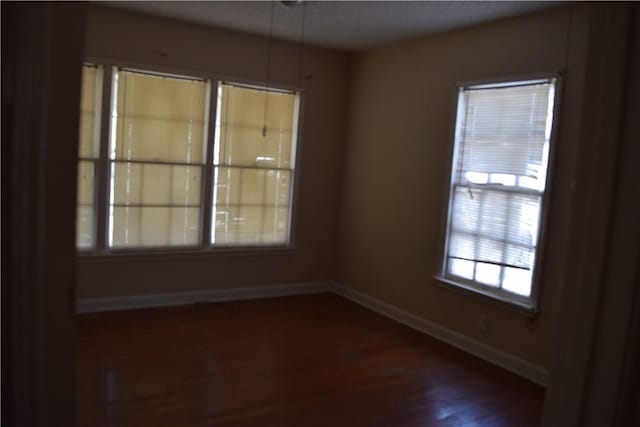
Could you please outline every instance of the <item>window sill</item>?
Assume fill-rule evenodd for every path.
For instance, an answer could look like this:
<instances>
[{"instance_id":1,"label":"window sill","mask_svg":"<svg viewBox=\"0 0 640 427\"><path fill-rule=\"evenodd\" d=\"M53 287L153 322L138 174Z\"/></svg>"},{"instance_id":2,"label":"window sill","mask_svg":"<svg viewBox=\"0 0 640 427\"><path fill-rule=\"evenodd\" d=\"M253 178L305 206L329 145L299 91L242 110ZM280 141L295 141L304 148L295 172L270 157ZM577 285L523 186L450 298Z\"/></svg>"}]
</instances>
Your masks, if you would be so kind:
<instances>
[{"instance_id":1,"label":"window sill","mask_svg":"<svg viewBox=\"0 0 640 427\"><path fill-rule=\"evenodd\" d=\"M179 259L202 259L220 257L252 256L287 255L295 252L295 247L291 245L289 246L240 247L193 248L159 249L125 249L105 251L100 252L94 251L77 251L77 262L82 263L123 262L156 261L161 261Z\"/></svg>"},{"instance_id":2,"label":"window sill","mask_svg":"<svg viewBox=\"0 0 640 427\"><path fill-rule=\"evenodd\" d=\"M440 276L434 276L433 281L434 285L444 289L465 295L477 297L523 315L530 318L536 318L541 314L536 306L525 302L510 298L508 296L495 293L490 290L486 290L466 284L458 282L454 280Z\"/></svg>"}]
</instances>

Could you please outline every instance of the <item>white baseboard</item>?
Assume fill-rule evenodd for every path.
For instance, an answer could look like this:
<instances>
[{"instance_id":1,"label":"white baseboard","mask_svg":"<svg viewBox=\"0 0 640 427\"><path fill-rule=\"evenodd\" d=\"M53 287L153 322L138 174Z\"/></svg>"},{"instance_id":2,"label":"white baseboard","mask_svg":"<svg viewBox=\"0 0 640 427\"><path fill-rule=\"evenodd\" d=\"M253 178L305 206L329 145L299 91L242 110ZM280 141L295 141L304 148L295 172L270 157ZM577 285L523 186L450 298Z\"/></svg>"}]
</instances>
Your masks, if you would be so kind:
<instances>
[{"instance_id":1,"label":"white baseboard","mask_svg":"<svg viewBox=\"0 0 640 427\"><path fill-rule=\"evenodd\" d=\"M326 292L330 292L330 284L326 282L309 282L281 285L270 285L254 287L173 293L141 295L122 297L101 298L79 299L76 304L76 312L81 313L122 310L191 304L195 303L233 301L309 294Z\"/></svg>"},{"instance_id":2,"label":"white baseboard","mask_svg":"<svg viewBox=\"0 0 640 427\"><path fill-rule=\"evenodd\" d=\"M360 292L342 284L332 283L329 289L336 294L403 324L462 350L540 385L547 386L549 374L547 369L496 349L476 340L412 314L406 311Z\"/></svg>"}]
</instances>

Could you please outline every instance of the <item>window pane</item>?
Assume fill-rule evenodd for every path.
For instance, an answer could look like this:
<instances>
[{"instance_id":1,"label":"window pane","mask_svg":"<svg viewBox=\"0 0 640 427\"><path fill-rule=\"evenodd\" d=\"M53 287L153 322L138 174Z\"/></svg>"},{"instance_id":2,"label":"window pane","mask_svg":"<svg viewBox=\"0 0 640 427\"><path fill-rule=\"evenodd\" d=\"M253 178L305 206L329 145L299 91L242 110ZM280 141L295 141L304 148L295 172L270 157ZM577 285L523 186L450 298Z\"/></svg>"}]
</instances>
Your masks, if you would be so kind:
<instances>
[{"instance_id":1,"label":"window pane","mask_svg":"<svg viewBox=\"0 0 640 427\"><path fill-rule=\"evenodd\" d=\"M171 213L171 208L162 208L153 207L149 208L139 208L140 216L140 242L141 246L168 246L170 242L171 227L170 229L171 221L170 215Z\"/></svg>"},{"instance_id":2,"label":"window pane","mask_svg":"<svg viewBox=\"0 0 640 427\"><path fill-rule=\"evenodd\" d=\"M216 209L215 214L215 219L214 236L216 240L216 243L221 244L232 243L236 242L236 237L239 227L240 215L238 206L223 206Z\"/></svg>"},{"instance_id":3,"label":"window pane","mask_svg":"<svg viewBox=\"0 0 640 427\"><path fill-rule=\"evenodd\" d=\"M98 138L96 126L99 121L94 111L81 111L79 123L79 157L86 158L97 158L97 140Z\"/></svg>"},{"instance_id":4,"label":"window pane","mask_svg":"<svg viewBox=\"0 0 640 427\"><path fill-rule=\"evenodd\" d=\"M77 202L78 206L81 206L93 209L94 203L95 172L95 165L93 161L79 161L78 165Z\"/></svg>"},{"instance_id":5,"label":"window pane","mask_svg":"<svg viewBox=\"0 0 640 427\"><path fill-rule=\"evenodd\" d=\"M516 183L516 177L515 175L507 174L502 174L496 173L498 174L491 174L489 180L490 183L495 184L499 184L507 186L514 186Z\"/></svg>"},{"instance_id":6,"label":"window pane","mask_svg":"<svg viewBox=\"0 0 640 427\"><path fill-rule=\"evenodd\" d=\"M94 66L83 66L82 75L79 130L79 156L85 158L98 158L99 132L101 90L102 78L102 69Z\"/></svg>"},{"instance_id":7,"label":"window pane","mask_svg":"<svg viewBox=\"0 0 640 427\"><path fill-rule=\"evenodd\" d=\"M481 215L480 206L480 199L479 195L473 195L468 188L462 187L457 187L452 195L453 199L452 208L451 229L454 231L462 231L470 233L478 233L479 219Z\"/></svg>"},{"instance_id":8,"label":"window pane","mask_svg":"<svg viewBox=\"0 0 640 427\"><path fill-rule=\"evenodd\" d=\"M231 205L236 206L240 204L240 188L242 169L236 168L227 168L221 167L215 169L214 176L214 206Z\"/></svg>"},{"instance_id":9,"label":"window pane","mask_svg":"<svg viewBox=\"0 0 640 427\"><path fill-rule=\"evenodd\" d=\"M514 195L511 201L509 209L508 226L508 240L514 243L531 247L536 245L538 237L539 218L541 202L541 196L518 195Z\"/></svg>"},{"instance_id":10,"label":"window pane","mask_svg":"<svg viewBox=\"0 0 640 427\"><path fill-rule=\"evenodd\" d=\"M202 163L204 158L203 152L204 146L204 122L200 120L196 122L126 116L117 121L117 127L118 143L116 149L116 159L164 161L187 163Z\"/></svg>"},{"instance_id":11,"label":"window pane","mask_svg":"<svg viewBox=\"0 0 640 427\"><path fill-rule=\"evenodd\" d=\"M268 167L287 168L291 167L291 153L292 137L291 130L276 130L268 131L264 136L262 132L262 127L244 128L245 127L221 126L220 131L220 164L227 165Z\"/></svg>"},{"instance_id":12,"label":"window pane","mask_svg":"<svg viewBox=\"0 0 640 427\"><path fill-rule=\"evenodd\" d=\"M505 249L506 249L506 264L525 268L529 269L533 269L534 253L536 249L519 246L511 245L507 245Z\"/></svg>"},{"instance_id":13,"label":"window pane","mask_svg":"<svg viewBox=\"0 0 640 427\"><path fill-rule=\"evenodd\" d=\"M97 66L84 65L82 71L81 95L80 108L81 112L96 112L96 102L98 90L96 85L100 71L100 70Z\"/></svg>"},{"instance_id":14,"label":"window pane","mask_svg":"<svg viewBox=\"0 0 640 427\"><path fill-rule=\"evenodd\" d=\"M216 245L257 245L286 243L288 234L294 143L297 112L296 94L221 84L219 90L220 98L217 121L216 146L214 150L214 160L217 166L214 172L214 179L212 243Z\"/></svg>"},{"instance_id":15,"label":"window pane","mask_svg":"<svg viewBox=\"0 0 640 427\"><path fill-rule=\"evenodd\" d=\"M267 170L265 178L266 179L265 186L265 204L268 205L284 206L284 207L288 206L289 201L291 172L285 171Z\"/></svg>"},{"instance_id":16,"label":"window pane","mask_svg":"<svg viewBox=\"0 0 640 427\"><path fill-rule=\"evenodd\" d=\"M227 245L240 244L269 245L286 243L288 220L288 208L242 206L240 207L221 207L216 211L215 240L216 245Z\"/></svg>"},{"instance_id":17,"label":"window pane","mask_svg":"<svg viewBox=\"0 0 640 427\"><path fill-rule=\"evenodd\" d=\"M290 93L263 90L224 84L221 106L221 124L230 126L262 129L265 124L267 129L280 130L291 130L293 126L293 115L295 100L295 96Z\"/></svg>"},{"instance_id":18,"label":"window pane","mask_svg":"<svg viewBox=\"0 0 640 427\"><path fill-rule=\"evenodd\" d=\"M162 165L119 162L114 164L113 173L114 190L114 204L119 205L125 204L132 205L174 205L179 206L194 205L199 206L201 194L201 175L202 171L200 166Z\"/></svg>"},{"instance_id":19,"label":"window pane","mask_svg":"<svg viewBox=\"0 0 640 427\"><path fill-rule=\"evenodd\" d=\"M200 208L182 207L184 208L171 208L170 213L171 220L169 241L171 245L197 245L199 241L200 231L199 225L200 223Z\"/></svg>"},{"instance_id":20,"label":"window pane","mask_svg":"<svg viewBox=\"0 0 640 427\"><path fill-rule=\"evenodd\" d=\"M506 238L506 222L505 213L507 213L508 205L510 194L493 191L485 191L476 196L480 198L481 208L482 212L480 221L481 225L480 230L482 237L486 237L498 240Z\"/></svg>"},{"instance_id":21,"label":"window pane","mask_svg":"<svg viewBox=\"0 0 640 427\"><path fill-rule=\"evenodd\" d=\"M497 241L486 239L480 239L478 245L479 248L478 253L478 259L482 261L490 261L496 263L502 263L503 261L504 243Z\"/></svg>"},{"instance_id":22,"label":"window pane","mask_svg":"<svg viewBox=\"0 0 640 427\"><path fill-rule=\"evenodd\" d=\"M492 182L501 182L507 185L516 185L516 177L525 177L536 182L534 188L543 189L546 175L549 135L547 122L552 110L553 96L549 96L553 89L553 84L549 82L512 87L501 87L463 90L463 100L466 104L465 114L460 127L460 139L457 145L458 152L456 170L456 174L462 178L459 182L465 182L478 174L488 174L493 177ZM518 180L518 186L526 182Z\"/></svg>"},{"instance_id":23,"label":"window pane","mask_svg":"<svg viewBox=\"0 0 640 427\"><path fill-rule=\"evenodd\" d=\"M110 246L115 247L134 247L141 246L140 241L140 225L141 215L140 208L132 207L111 207L111 216L110 220L111 224Z\"/></svg>"},{"instance_id":24,"label":"window pane","mask_svg":"<svg viewBox=\"0 0 640 427\"><path fill-rule=\"evenodd\" d=\"M77 206L76 221L77 226L76 235L76 244L77 248L92 248L94 245L94 211L93 207L81 206Z\"/></svg>"},{"instance_id":25,"label":"window pane","mask_svg":"<svg viewBox=\"0 0 640 427\"><path fill-rule=\"evenodd\" d=\"M476 263L476 275L475 280L483 284L498 287L500 280L500 271L501 267L496 265L483 263Z\"/></svg>"},{"instance_id":26,"label":"window pane","mask_svg":"<svg viewBox=\"0 0 640 427\"><path fill-rule=\"evenodd\" d=\"M239 210L238 227L238 239L239 243L261 243L261 235L264 218L264 207L241 206Z\"/></svg>"},{"instance_id":27,"label":"window pane","mask_svg":"<svg viewBox=\"0 0 640 427\"><path fill-rule=\"evenodd\" d=\"M168 77L120 70L115 73L116 110L114 114L115 133L112 137L111 219L110 244L115 247L156 247L197 245L199 241L203 166L205 158L208 105L208 83L202 80Z\"/></svg>"},{"instance_id":28,"label":"window pane","mask_svg":"<svg viewBox=\"0 0 640 427\"><path fill-rule=\"evenodd\" d=\"M257 169L243 169L241 172L240 195L240 201L241 205L256 205L265 203L265 192L266 188L265 175L265 171Z\"/></svg>"},{"instance_id":29,"label":"window pane","mask_svg":"<svg viewBox=\"0 0 640 427\"><path fill-rule=\"evenodd\" d=\"M190 246L197 245L199 240L199 222L200 208L178 207L117 207L112 207L112 218L113 228L111 246L116 247L153 247L176 246Z\"/></svg>"},{"instance_id":30,"label":"window pane","mask_svg":"<svg viewBox=\"0 0 640 427\"><path fill-rule=\"evenodd\" d=\"M288 223L288 210L286 207L282 208L283 207L273 208L269 207L265 209L265 215L262 229L265 234L265 238L272 240L284 241Z\"/></svg>"},{"instance_id":31,"label":"window pane","mask_svg":"<svg viewBox=\"0 0 640 427\"><path fill-rule=\"evenodd\" d=\"M146 164L119 162L114 164L112 174L113 182L112 232L111 244L115 247L177 246L196 245L199 240L201 181L201 166Z\"/></svg>"},{"instance_id":32,"label":"window pane","mask_svg":"<svg viewBox=\"0 0 640 427\"><path fill-rule=\"evenodd\" d=\"M167 205L171 203L172 196L171 191L171 167L160 165L140 165L141 169L140 179L141 195L141 203L147 205L160 204Z\"/></svg>"},{"instance_id":33,"label":"window pane","mask_svg":"<svg viewBox=\"0 0 640 427\"><path fill-rule=\"evenodd\" d=\"M524 296L529 296L531 292L532 271L523 269L511 268L505 268L503 287L506 290Z\"/></svg>"},{"instance_id":34,"label":"window pane","mask_svg":"<svg viewBox=\"0 0 640 427\"><path fill-rule=\"evenodd\" d=\"M214 198L215 225L213 231L213 239L216 244L266 244L285 243L287 234L290 185L290 171L218 167L216 171L216 181Z\"/></svg>"},{"instance_id":35,"label":"window pane","mask_svg":"<svg viewBox=\"0 0 640 427\"><path fill-rule=\"evenodd\" d=\"M449 240L449 256L458 258L462 258L472 260L476 260L476 251L477 237L467 235L455 233L451 233Z\"/></svg>"},{"instance_id":36,"label":"window pane","mask_svg":"<svg viewBox=\"0 0 640 427\"><path fill-rule=\"evenodd\" d=\"M474 262L472 261L457 259L450 259L449 263L449 270L451 274L468 279L473 280L474 274Z\"/></svg>"},{"instance_id":37,"label":"window pane","mask_svg":"<svg viewBox=\"0 0 640 427\"><path fill-rule=\"evenodd\" d=\"M94 66L83 66L82 71L79 127L78 156L85 159L98 159L99 133L100 108L102 77L102 69ZM89 160L80 160L78 164L77 177L77 203L76 226L76 248L86 249L94 247L95 243L94 225L96 220L94 194L96 183L96 162Z\"/></svg>"},{"instance_id":38,"label":"window pane","mask_svg":"<svg viewBox=\"0 0 640 427\"><path fill-rule=\"evenodd\" d=\"M202 123L205 118L206 102L206 82L202 80L182 78L177 78L119 70L118 75L118 107L119 117L128 116L181 121L182 122L198 122Z\"/></svg>"},{"instance_id":39,"label":"window pane","mask_svg":"<svg viewBox=\"0 0 640 427\"><path fill-rule=\"evenodd\" d=\"M214 198L216 206L248 204L261 204L267 206L288 206L290 190L290 171L270 170L245 170L241 168L234 168L220 167L215 169L215 189Z\"/></svg>"},{"instance_id":40,"label":"window pane","mask_svg":"<svg viewBox=\"0 0 640 427\"><path fill-rule=\"evenodd\" d=\"M115 204L119 205L124 204L142 204L142 165L131 163L114 163L112 166L112 196Z\"/></svg>"},{"instance_id":41,"label":"window pane","mask_svg":"<svg viewBox=\"0 0 640 427\"><path fill-rule=\"evenodd\" d=\"M117 74L117 99L115 147L111 158L131 160L144 160L191 163L203 163L206 143L207 103L208 84L204 81L166 77L119 70Z\"/></svg>"},{"instance_id":42,"label":"window pane","mask_svg":"<svg viewBox=\"0 0 640 427\"><path fill-rule=\"evenodd\" d=\"M191 205L200 205L201 195L202 190L201 185L201 175L202 171L201 167L194 167L171 165L172 172L171 175L171 200L172 204Z\"/></svg>"}]
</instances>

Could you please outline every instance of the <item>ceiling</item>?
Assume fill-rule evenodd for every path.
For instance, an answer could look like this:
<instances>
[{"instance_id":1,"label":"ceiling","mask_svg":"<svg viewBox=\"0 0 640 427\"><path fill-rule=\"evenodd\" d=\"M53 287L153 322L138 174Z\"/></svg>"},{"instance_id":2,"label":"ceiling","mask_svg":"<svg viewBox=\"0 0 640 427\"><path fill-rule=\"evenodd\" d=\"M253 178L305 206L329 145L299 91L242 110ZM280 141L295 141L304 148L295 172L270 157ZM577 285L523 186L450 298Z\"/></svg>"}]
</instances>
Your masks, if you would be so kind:
<instances>
[{"instance_id":1,"label":"ceiling","mask_svg":"<svg viewBox=\"0 0 640 427\"><path fill-rule=\"evenodd\" d=\"M262 35L270 35L270 16L273 11L273 37L299 42L301 35L303 12L305 17L304 34L305 43L350 51L366 50L406 39L462 27L554 6L560 3L544 1L317 1L291 2L228 1L188 2L161 1L104 2L106 6L114 7Z\"/></svg>"}]
</instances>

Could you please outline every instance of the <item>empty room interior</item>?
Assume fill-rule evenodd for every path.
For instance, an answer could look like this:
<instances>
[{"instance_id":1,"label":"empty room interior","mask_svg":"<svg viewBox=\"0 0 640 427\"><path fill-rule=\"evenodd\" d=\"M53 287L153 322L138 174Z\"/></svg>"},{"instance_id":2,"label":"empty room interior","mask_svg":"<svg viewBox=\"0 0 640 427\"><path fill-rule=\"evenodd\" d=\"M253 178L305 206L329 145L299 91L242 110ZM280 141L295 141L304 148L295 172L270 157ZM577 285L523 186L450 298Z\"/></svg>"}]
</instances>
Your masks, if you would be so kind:
<instances>
[{"instance_id":1,"label":"empty room interior","mask_svg":"<svg viewBox=\"0 0 640 427\"><path fill-rule=\"evenodd\" d=\"M3 418L15 426L342 426L595 427L640 425L640 340L638 139L640 55L640 7L634 3L511 2L122 2L3 4L3 297Z\"/></svg>"}]
</instances>

